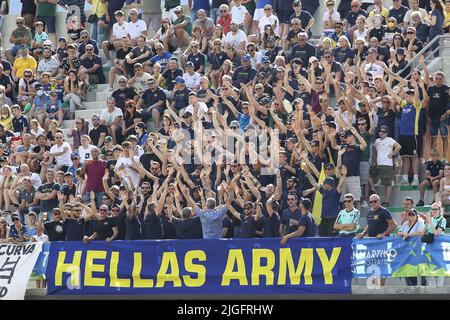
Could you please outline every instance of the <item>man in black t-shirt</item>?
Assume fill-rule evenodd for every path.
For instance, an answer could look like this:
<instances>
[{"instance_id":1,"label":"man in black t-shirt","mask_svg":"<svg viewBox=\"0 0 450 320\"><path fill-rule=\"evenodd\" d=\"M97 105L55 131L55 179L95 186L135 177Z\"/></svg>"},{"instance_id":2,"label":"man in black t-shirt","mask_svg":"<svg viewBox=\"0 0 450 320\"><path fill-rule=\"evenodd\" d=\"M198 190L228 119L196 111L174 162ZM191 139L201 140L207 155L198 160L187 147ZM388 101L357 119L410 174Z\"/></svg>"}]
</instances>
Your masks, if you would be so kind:
<instances>
[{"instance_id":1,"label":"man in black t-shirt","mask_svg":"<svg viewBox=\"0 0 450 320\"><path fill-rule=\"evenodd\" d=\"M300 201L300 207L301 215L300 219L298 223L298 229L295 231L284 236L280 242L284 245L290 238L301 237L315 237L317 233L317 228L313 217L310 211L312 207L312 202L307 198L302 198Z\"/></svg>"},{"instance_id":2,"label":"man in black t-shirt","mask_svg":"<svg viewBox=\"0 0 450 320\"><path fill-rule=\"evenodd\" d=\"M116 74L123 75L127 76L127 70L125 67L125 57L131 52L133 48L129 46L130 42L128 37L124 37L120 40L121 46L117 51L113 66L111 67L108 78L108 82L109 86L108 91L113 91L113 85L114 79ZM105 41L103 44L105 50L105 42L109 41Z\"/></svg>"},{"instance_id":3,"label":"man in black t-shirt","mask_svg":"<svg viewBox=\"0 0 450 320\"><path fill-rule=\"evenodd\" d=\"M99 207L99 217L95 224L94 228L94 232L92 236L88 237L89 236L83 236L83 241L86 245L91 241L96 240L105 241L108 243L118 238L119 232L114 218L108 217L108 208L105 204Z\"/></svg>"},{"instance_id":4,"label":"man in black t-shirt","mask_svg":"<svg viewBox=\"0 0 450 320\"><path fill-rule=\"evenodd\" d=\"M280 237L280 217L278 212L279 208L279 202L274 200L275 196L271 196L266 203L267 212L267 216L265 215L261 216L262 228L262 237Z\"/></svg>"},{"instance_id":5,"label":"man in black t-shirt","mask_svg":"<svg viewBox=\"0 0 450 320\"><path fill-rule=\"evenodd\" d=\"M428 106L428 115L430 119L430 126L431 146L432 150L437 148L437 137L440 130L443 148L443 157L447 156L448 142L447 137L448 133L447 126L448 112L450 111L449 106L449 87L444 84L444 72L437 72L434 77L434 85L429 87L424 96L424 106Z\"/></svg>"},{"instance_id":6,"label":"man in black t-shirt","mask_svg":"<svg viewBox=\"0 0 450 320\"><path fill-rule=\"evenodd\" d=\"M125 112L125 104L127 100L133 100L137 102L139 98L139 94L138 93L134 87L128 85L126 76L120 76L118 80L119 88L113 92L111 96L115 99L116 103L116 106L121 109L124 114Z\"/></svg>"},{"instance_id":7,"label":"man in black t-shirt","mask_svg":"<svg viewBox=\"0 0 450 320\"><path fill-rule=\"evenodd\" d=\"M104 140L105 138L108 134L108 129L106 125L100 123L100 117L98 114L94 114L91 118L93 126L89 133L89 138L90 136L92 145L99 147L100 149L104 144Z\"/></svg>"},{"instance_id":8,"label":"man in black t-shirt","mask_svg":"<svg viewBox=\"0 0 450 320\"><path fill-rule=\"evenodd\" d=\"M47 221L47 213L43 213L38 225L37 230L37 234L40 235L44 230L48 237L50 242L55 241L66 241L66 230L63 222L61 219L61 210L58 208L54 208L50 211L53 217L51 221Z\"/></svg>"},{"instance_id":9,"label":"man in black t-shirt","mask_svg":"<svg viewBox=\"0 0 450 320\"><path fill-rule=\"evenodd\" d=\"M38 189L35 196L36 199L40 200L40 212L42 213L47 212L51 220L52 210L58 206L57 192L60 190L60 185L54 182L54 174L53 169L48 168L45 174L46 183L42 184Z\"/></svg>"},{"instance_id":10,"label":"man in black t-shirt","mask_svg":"<svg viewBox=\"0 0 450 320\"><path fill-rule=\"evenodd\" d=\"M203 239L202 226L199 216L194 216L193 213L192 208L188 207L184 208L181 213L182 219L173 216L171 204L166 203L163 210L167 210L169 221L172 224L176 231L177 239Z\"/></svg>"}]
</instances>

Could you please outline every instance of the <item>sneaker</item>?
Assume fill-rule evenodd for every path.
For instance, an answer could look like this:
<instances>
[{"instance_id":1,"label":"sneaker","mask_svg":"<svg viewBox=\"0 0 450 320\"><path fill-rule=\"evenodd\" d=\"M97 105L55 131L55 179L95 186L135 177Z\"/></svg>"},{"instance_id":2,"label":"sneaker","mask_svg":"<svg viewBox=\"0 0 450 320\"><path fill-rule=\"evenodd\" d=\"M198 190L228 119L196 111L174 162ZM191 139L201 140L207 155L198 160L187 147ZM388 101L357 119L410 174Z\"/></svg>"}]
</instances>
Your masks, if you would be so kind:
<instances>
[{"instance_id":1,"label":"sneaker","mask_svg":"<svg viewBox=\"0 0 450 320\"><path fill-rule=\"evenodd\" d=\"M414 178L411 183L411 186L418 186L419 184L419 182L417 178Z\"/></svg>"},{"instance_id":2,"label":"sneaker","mask_svg":"<svg viewBox=\"0 0 450 320\"><path fill-rule=\"evenodd\" d=\"M400 185L409 185L409 181L407 177L402 177L400 181Z\"/></svg>"},{"instance_id":3,"label":"sneaker","mask_svg":"<svg viewBox=\"0 0 450 320\"><path fill-rule=\"evenodd\" d=\"M103 67L111 67L112 65L111 61L108 60L104 65L103 63Z\"/></svg>"},{"instance_id":4,"label":"sneaker","mask_svg":"<svg viewBox=\"0 0 450 320\"><path fill-rule=\"evenodd\" d=\"M109 92L113 91L113 88L112 87L108 87L108 88L103 91L105 92Z\"/></svg>"},{"instance_id":5,"label":"sneaker","mask_svg":"<svg viewBox=\"0 0 450 320\"><path fill-rule=\"evenodd\" d=\"M361 207L368 207L369 206L367 202L368 201L364 201L361 203Z\"/></svg>"},{"instance_id":6,"label":"sneaker","mask_svg":"<svg viewBox=\"0 0 450 320\"><path fill-rule=\"evenodd\" d=\"M424 201L423 200L419 200L416 205L417 206L421 207L424 206Z\"/></svg>"}]
</instances>

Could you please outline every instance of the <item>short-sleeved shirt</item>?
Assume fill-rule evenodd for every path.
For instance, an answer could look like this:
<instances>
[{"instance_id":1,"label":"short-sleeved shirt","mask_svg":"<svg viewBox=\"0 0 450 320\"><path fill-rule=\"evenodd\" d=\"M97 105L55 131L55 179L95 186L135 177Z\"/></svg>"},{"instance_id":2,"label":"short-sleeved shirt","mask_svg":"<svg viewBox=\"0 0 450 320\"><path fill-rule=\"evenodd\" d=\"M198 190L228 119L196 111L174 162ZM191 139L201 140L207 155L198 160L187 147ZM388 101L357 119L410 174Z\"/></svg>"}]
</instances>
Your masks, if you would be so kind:
<instances>
[{"instance_id":1,"label":"short-sleeved shirt","mask_svg":"<svg viewBox=\"0 0 450 320\"><path fill-rule=\"evenodd\" d=\"M356 233L358 229L359 226L360 212L355 208L352 209L354 210L348 211L345 209L341 210L336 220L337 223L342 224L356 224L356 225L355 229L350 231L345 230L341 230L340 229L339 234L347 234Z\"/></svg>"},{"instance_id":2,"label":"short-sleeved shirt","mask_svg":"<svg viewBox=\"0 0 450 320\"><path fill-rule=\"evenodd\" d=\"M181 18L179 18L173 21L173 25L175 25L183 23L186 21L188 22L184 29L188 34L188 35L192 35L192 33L193 25L192 20L190 16L185 15Z\"/></svg>"},{"instance_id":3,"label":"short-sleeved shirt","mask_svg":"<svg viewBox=\"0 0 450 320\"><path fill-rule=\"evenodd\" d=\"M428 114L431 120L438 120L443 114L447 112L448 108L449 96L449 86L443 85L439 87L435 86L428 87L427 93L429 97L429 103Z\"/></svg>"},{"instance_id":4,"label":"short-sleeved shirt","mask_svg":"<svg viewBox=\"0 0 450 320\"><path fill-rule=\"evenodd\" d=\"M45 231L49 238L49 241L65 241L66 239L66 229L64 223L61 221L48 221L44 223L44 225Z\"/></svg>"},{"instance_id":5,"label":"short-sleeved shirt","mask_svg":"<svg viewBox=\"0 0 450 320\"><path fill-rule=\"evenodd\" d=\"M172 224L176 231L177 237L179 239L203 239L202 229L202 225L199 217L197 216L190 219L184 220L174 217L172 219Z\"/></svg>"},{"instance_id":6,"label":"short-sleeved shirt","mask_svg":"<svg viewBox=\"0 0 450 320\"><path fill-rule=\"evenodd\" d=\"M66 240L69 241L82 241L84 236L86 235L85 223L84 218L80 217L77 219L71 218L73 217L68 217L64 222L65 229L66 233Z\"/></svg>"},{"instance_id":7,"label":"short-sleeved shirt","mask_svg":"<svg viewBox=\"0 0 450 320\"><path fill-rule=\"evenodd\" d=\"M299 220L299 227L305 227L305 230L301 237L315 237L316 235L316 228L313 216L309 211L307 214L301 216Z\"/></svg>"},{"instance_id":8,"label":"short-sleeved shirt","mask_svg":"<svg viewBox=\"0 0 450 320\"><path fill-rule=\"evenodd\" d=\"M298 222L300 220L301 214L300 209L298 208L292 212L288 207L287 209L283 210L281 217L281 224L286 226L286 234L292 233L293 232L297 230L299 225L295 224L290 220L294 220Z\"/></svg>"},{"instance_id":9,"label":"short-sleeved shirt","mask_svg":"<svg viewBox=\"0 0 450 320\"><path fill-rule=\"evenodd\" d=\"M128 87L124 90L121 90L120 88L114 91L111 96L115 99L116 103L116 107L120 108L124 113L125 109L125 104L127 100L134 99L134 97L138 95L138 93L134 87Z\"/></svg>"},{"instance_id":10,"label":"short-sleeved shirt","mask_svg":"<svg viewBox=\"0 0 450 320\"><path fill-rule=\"evenodd\" d=\"M359 176L359 172L360 162L362 151L359 145L348 145L342 158L342 164L346 166L348 170L347 174L348 178L350 176Z\"/></svg>"},{"instance_id":11,"label":"short-sleeved shirt","mask_svg":"<svg viewBox=\"0 0 450 320\"><path fill-rule=\"evenodd\" d=\"M411 225L408 224L409 221L408 220L403 223L399 230L401 232L404 234L406 234L418 232L420 231L421 232L424 228L424 224L423 220L419 219L418 219L415 224Z\"/></svg>"},{"instance_id":12,"label":"short-sleeved shirt","mask_svg":"<svg viewBox=\"0 0 450 320\"><path fill-rule=\"evenodd\" d=\"M100 119L105 121L106 126L107 125L112 124L116 117L123 117L123 114L121 109L117 107L116 106L112 112L111 111L110 113L108 109L106 109L101 112Z\"/></svg>"},{"instance_id":13,"label":"short-sleeved shirt","mask_svg":"<svg viewBox=\"0 0 450 320\"><path fill-rule=\"evenodd\" d=\"M147 108L160 101L166 102L166 95L162 89L158 88L154 91L148 89L142 94L141 99L144 101L143 108ZM159 108L163 108L165 107L164 103L161 107L160 105Z\"/></svg>"},{"instance_id":14,"label":"short-sleeved shirt","mask_svg":"<svg viewBox=\"0 0 450 320\"><path fill-rule=\"evenodd\" d=\"M195 211L196 215L200 217L201 222L202 226L203 236L204 239L219 238L221 237L222 223L223 218L227 211L227 207L224 205L218 209L210 210L205 211L195 206Z\"/></svg>"},{"instance_id":15,"label":"short-sleeved shirt","mask_svg":"<svg viewBox=\"0 0 450 320\"><path fill-rule=\"evenodd\" d=\"M431 176L434 177L438 176L440 171L444 169L444 165L439 159L435 164L432 160L426 162L426 170L429 171Z\"/></svg>"},{"instance_id":16,"label":"short-sleeved shirt","mask_svg":"<svg viewBox=\"0 0 450 320\"><path fill-rule=\"evenodd\" d=\"M379 207L375 212L372 208L367 215L368 237L375 237L379 234L386 232L389 226L388 220L392 220L392 216L389 210L383 207Z\"/></svg>"},{"instance_id":17,"label":"short-sleeved shirt","mask_svg":"<svg viewBox=\"0 0 450 320\"><path fill-rule=\"evenodd\" d=\"M19 241L23 240L19 237L19 234L14 224L13 223L10 227L9 233L9 237L15 240ZM27 226L22 225L22 230L21 228L22 234L25 238L28 233L29 233L28 228Z\"/></svg>"},{"instance_id":18,"label":"short-sleeved shirt","mask_svg":"<svg viewBox=\"0 0 450 320\"><path fill-rule=\"evenodd\" d=\"M422 107L422 104L418 104L412 103L414 104L407 103L404 99L400 105L401 109L400 130L400 135L407 136L413 136L418 135L419 125L419 119L420 111Z\"/></svg>"},{"instance_id":19,"label":"short-sleeved shirt","mask_svg":"<svg viewBox=\"0 0 450 320\"><path fill-rule=\"evenodd\" d=\"M319 190L319 191L322 195L322 217L327 218L335 217L339 214L340 204L340 199L341 193L338 192L336 188L334 188L328 191L327 190L326 191L322 185Z\"/></svg>"},{"instance_id":20,"label":"short-sleeved shirt","mask_svg":"<svg viewBox=\"0 0 450 320\"><path fill-rule=\"evenodd\" d=\"M105 192L102 182L102 179L105 173L106 161L101 159L97 161L91 161L85 164L87 177L86 186L86 192L92 192L90 191L99 192Z\"/></svg>"},{"instance_id":21,"label":"short-sleeved shirt","mask_svg":"<svg viewBox=\"0 0 450 320\"><path fill-rule=\"evenodd\" d=\"M442 233L440 234L443 235L445 231L446 227L446 219L443 217L440 216L436 218L434 217L431 218L431 222L436 230L441 229ZM432 233L432 231L430 225L427 225L427 233Z\"/></svg>"},{"instance_id":22,"label":"short-sleeved shirt","mask_svg":"<svg viewBox=\"0 0 450 320\"><path fill-rule=\"evenodd\" d=\"M256 235L255 230L256 232L257 222L254 218L253 215L248 215L242 214L240 215L241 219L241 228L239 236L241 238L254 238Z\"/></svg>"},{"instance_id":23,"label":"short-sleeved shirt","mask_svg":"<svg viewBox=\"0 0 450 320\"><path fill-rule=\"evenodd\" d=\"M139 19L136 23L134 23L131 21L127 23L127 31L130 36L131 40L132 39L139 37L142 33L147 31L147 27L145 22L144 21Z\"/></svg>"},{"instance_id":24,"label":"short-sleeved shirt","mask_svg":"<svg viewBox=\"0 0 450 320\"><path fill-rule=\"evenodd\" d=\"M113 235L113 228L116 227L116 223L114 219L114 218L109 217L105 218L106 219L96 221L94 228L94 232L96 232L97 236L96 240L105 240Z\"/></svg>"},{"instance_id":25,"label":"short-sleeved shirt","mask_svg":"<svg viewBox=\"0 0 450 320\"><path fill-rule=\"evenodd\" d=\"M58 200L56 196L52 199L48 200L40 200L41 212L51 212L53 208L57 207L58 205ZM51 182L53 183L47 183L40 186L39 185L38 191L43 194L49 194L54 191L59 191L61 186L57 183Z\"/></svg>"},{"instance_id":26,"label":"short-sleeved shirt","mask_svg":"<svg viewBox=\"0 0 450 320\"><path fill-rule=\"evenodd\" d=\"M260 220L262 225L263 237L279 237L280 235L280 217L278 213L273 211L272 216L261 216Z\"/></svg>"}]
</instances>

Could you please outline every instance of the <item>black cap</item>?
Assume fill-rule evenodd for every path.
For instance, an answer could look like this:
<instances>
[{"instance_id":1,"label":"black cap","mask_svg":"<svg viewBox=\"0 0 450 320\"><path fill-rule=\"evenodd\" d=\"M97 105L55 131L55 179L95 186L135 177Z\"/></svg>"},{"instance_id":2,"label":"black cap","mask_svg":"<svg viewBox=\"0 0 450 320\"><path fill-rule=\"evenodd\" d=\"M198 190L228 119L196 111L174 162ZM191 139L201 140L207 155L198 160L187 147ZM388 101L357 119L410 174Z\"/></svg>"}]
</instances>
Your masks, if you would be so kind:
<instances>
[{"instance_id":1,"label":"black cap","mask_svg":"<svg viewBox=\"0 0 450 320\"><path fill-rule=\"evenodd\" d=\"M345 137L352 136L354 135L352 131L351 130L347 130L345 133Z\"/></svg>"},{"instance_id":2,"label":"black cap","mask_svg":"<svg viewBox=\"0 0 450 320\"><path fill-rule=\"evenodd\" d=\"M11 220L14 221L16 219L20 220L20 218L18 214L16 213L12 213L11 216Z\"/></svg>"}]
</instances>

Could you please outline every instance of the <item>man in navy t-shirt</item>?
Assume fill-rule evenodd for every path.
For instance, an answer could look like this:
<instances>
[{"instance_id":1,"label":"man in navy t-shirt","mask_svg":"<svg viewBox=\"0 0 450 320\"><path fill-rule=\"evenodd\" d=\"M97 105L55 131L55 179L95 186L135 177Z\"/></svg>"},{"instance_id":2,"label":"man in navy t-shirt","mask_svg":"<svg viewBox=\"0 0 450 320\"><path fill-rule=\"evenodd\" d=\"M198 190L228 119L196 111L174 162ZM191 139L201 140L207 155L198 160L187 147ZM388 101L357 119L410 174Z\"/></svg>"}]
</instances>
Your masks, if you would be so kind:
<instances>
[{"instance_id":1,"label":"man in navy t-shirt","mask_svg":"<svg viewBox=\"0 0 450 320\"><path fill-rule=\"evenodd\" d=\"M300 201L301 216L299 220L298 229L291 233L284 236L281 240L281 244L285 244L290 238L301 237L315 237L317 232L316 224L310 210L312 206L312 201L307 198L302 198Z\"/></svg>"},{"instance_id":2,"label":"man in navy t-shirt","mask_svg":"<svg viewBox=\"0 0 450 320\"><path fill-rule=\"evenodd\" d=\"M365 236L374 237L381 239L386 236L389 236L393 230L397 227L397 224L393 218L389 210L385 208L380 205L380 197L375 194L371 195L369 200L371 208L367 215L367 225L362 233L358 234L357 237L361 238Z\"/></svg>"},{"instance_id":3,"label":"man in navy t-shirt","mask_svg":"<svg viewBox=\"0 0 450 320\"><path fill-rule=\"evenodd\" d=\"M312 175L308 172L307 174L308 178L311 183L322 195L322 206L321 221L319 227L319 235L322 237L328 237L335 236L336 232L334 229L334 224L338 215L340 211L340 199L343 186L347 172L347 168L344 166L342 166L340 179L337 187L334 178L328 177L323 181L323 185L319 185L315 180Z\"/></svg>"}]
</instances>

